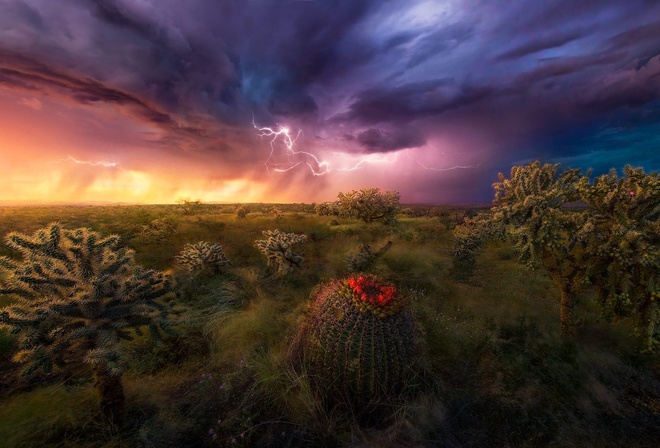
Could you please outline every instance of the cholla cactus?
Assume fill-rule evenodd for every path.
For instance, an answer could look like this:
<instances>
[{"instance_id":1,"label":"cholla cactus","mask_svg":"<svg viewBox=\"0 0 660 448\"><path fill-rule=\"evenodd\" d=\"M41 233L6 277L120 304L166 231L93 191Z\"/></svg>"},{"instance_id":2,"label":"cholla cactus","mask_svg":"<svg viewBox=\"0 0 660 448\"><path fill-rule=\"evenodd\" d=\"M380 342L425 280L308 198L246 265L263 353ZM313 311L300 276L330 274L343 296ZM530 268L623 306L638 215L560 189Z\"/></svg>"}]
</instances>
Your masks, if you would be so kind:
<instances>
[{"instance_id":1,"label":"cholla cactus","mask_svg":"<svg viewBox=\"0 0 660 448\"><path fill-rule=\"evenodd\" d=\"M463 275L470 276L473 272L476 266L476 257L486 240L497 237L504 240L504 227L498 222L493 221L490 214L485 213L473 218L464 218L462 223L454 228L453 233L454 238L452 252L454 271Z\"/></svg>"},{"instance_id":2,"label":"cholla cactus","mask_svg":"<svg viewBox=\"0 0 660 448\"><path fill-rule=\"evenodd\" d=\"M270 213L274 215L276 220L280 220L283 218L283 214L282 210L277 207L273 206L270 210Z\"/></svg>"},{"instance_id":3,"label":"cholla cactus","mask_svg":"<svg viewBox=\"0 0 660 448\"><path fill-rule=\"evenodd\" d=\"M633 315L636 319L635 333L642 337L648 351L660 346L660 305L657 300L660 296L660 173L645 174L642 169L625 166L623 177L618 177L614 169L608 174L597 177L591 185L585 179L580 186L581 196L595 214L578 234L586 244L586 252L591 255L587 270L588 281L598 286L598 299L604 318L611 319Z\"/></svg>"},{"instance_id":4,"label":"cholla cactus","mask_svg":"<svg viewBox=\"0 0 660 448\"><path fill-rule=\"evenodd\" d=\"M215 273L219 272L221 267L231 262L226 256L221 246L217 244L213 244L203 241L193 244L186 244L183 250L179 255L175 257L179 264L186 266L189 272L194 273L206 272Z\"/></svg>"},{"instance_id":5,"label":"cholla cactus","mask_svg":"<svg viewBox=\"0 0 660 448\"><path fill-rule=\"evenodd\" d=\"M576 296L584 288L594 288L604 317L610 319L633 316L637 319L637 334L643 337L648 350L660 344L660 308L655 299L660 292L660 177L658 173L645 174L642 169L625 166L624 177L619 178L614 170L590 182L590 171L583 175L576 169L558 171L559 165L542 164L538 161L525 166L512 167L510 179L503 174L499 175L500 182L494 183L495 195L491 221L504 227L521 255L519 259L531 266L542 266L561 290L560 317L562 334L574 332ZM586 205L584 210L577 211L565 205L579 201Z\"/></svg>"},{"instance_id":6,"label":"cholla cactus","mask_svg":"<svg viewBox=\"0 0 660 448\"><path fill-rule=\"evenodd\" d=\"M301 253L292 251L293 246L304 243L307 239L307 236L303 234L283 233L277 229L273 231L264 231L261 233L269 239L263 240L256 240L254 243L255 247L261 251L268 258L268 264L276 267L279 275L284 275L291 271L295 265L299 268L304 259Z\"/></svg>"},{"instance_id":7,"label":"cholla cactus","mask_svg":"<svg viewBox=\"0 0 660 448\"><path fill-rule=\"evenodd\" d=\"M335 280L320 288L313 297L314 301L293 342L290 353L294 365L304 365L316 391L327 398L343 396L359 407L396 397L407 386L412 386L411 380L418 365L418 351L414 321L409 309L406 297L394 286L373 275L353 275L345 279Z\"/></svg>"},{"instance_id":8,"label":"cholla cactus","mask_svg":"<svg viewBox=\"0 0 660 448\"><path fill-rule=\"evenodd\" d=\"M392 223L396 222L396 215L400 207L399 204L400 194L392 190L382 191L378 188L367 188L360 190L354 190L346 193L340 192L336 204L339 216L350 217L360 219L367 223L382 220L386 223Z\"/></svg>"},{"instance_id":9,"label":"cholla cactus","mask_svg":"<svg viewBox=\"0 0 660 448\"><path fill-rule=\"evenodd\" d=\"M586 274L587 259L583 240L579 235L579 231L588 219L587 213L576 213L566 208L565 204L581 200L577 187L589 174L583 175L578 168L559 171L559 164L542 164L537 161L525 166L514 166L508 179L502 172L498 176L500 181L493 184L495 194L492 220L506 226L508 235L520 253L519 259L530 267L544 267L561 291L560 308L560 321L562 334L572 334L575 330L575 308L576 298Z\"/></svg>"},{"instance_id":10,"label":"cholla cactus","mask_svg":"<svg viewBox=\"0 0 660 448\"><path fill-rule=\"evenodd\" d=\"M68 230L55 223L30 235L13 232L5 238L7 246L20 252L21 261L0 256L0 272L4 277L0 283L0 293L16 297L16 302L0 310L0 326L8 327L19 335L18 348L13 360L27 365L23 374L29 374L40 368L47 372L85 362L91 365L102 410L107 417L120 424L124 400L122 380L122 339L131 339L131 329L140 334L142 326L148 326L154 337L159 337L159 329L170 333L167 316L171 310L156 300L171 290L170 279L160 272L141 268L135 265L133 251L119 245L119 236L104 237L86 228Z\"/></svg>"},{"instance_id":11,"label":"cholla cactus","mask_svg":"<svg viewBox=\"0 0 660 448\"><path fill-rule=\"evenodd\" d=\"M335 216L339 215L338 203L334 202L323 202L315 205L315 211L317 215L324 216Z\"/></svg>"},{"instance_id":12,"label":"cholla cactus","mask_svg":"<svg viewBox=\"0 0 660 448\"><path fill-rule=\"evenodd\" d=\"M378 251L373 250L369 244L361 244L360 252L354 255L349 254L346 258L347 267L349 272L364 272L370 270L373 266L377 258L383 255L388 251L392 244L391 240Z\"/></svg>"}]
</instances>

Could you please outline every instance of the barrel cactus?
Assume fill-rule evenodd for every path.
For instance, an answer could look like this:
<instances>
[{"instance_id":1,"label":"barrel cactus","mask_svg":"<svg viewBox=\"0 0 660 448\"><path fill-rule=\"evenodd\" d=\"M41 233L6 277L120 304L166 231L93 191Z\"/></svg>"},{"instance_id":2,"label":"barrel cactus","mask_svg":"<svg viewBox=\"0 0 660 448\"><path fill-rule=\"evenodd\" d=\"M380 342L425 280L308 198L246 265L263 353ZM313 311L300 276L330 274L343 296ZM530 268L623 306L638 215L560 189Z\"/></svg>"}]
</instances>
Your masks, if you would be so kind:
<instances>
[{"instance_id":1,"label":"barrel cactus","mask_svg":"<svg viewBox=\"0 0 660 448\"><path fill-rule=\"evenodd\" d=\"M405 296L392 285L375 276L361 274L334 281L316 289L310 311L305 318L293 343L291 352L294 362L305 367L313 387L327 397L342 397L359 406L382 402L401 393L405 387L411 385L418 359L414 322Z\"/></svg>"}]
</instances>

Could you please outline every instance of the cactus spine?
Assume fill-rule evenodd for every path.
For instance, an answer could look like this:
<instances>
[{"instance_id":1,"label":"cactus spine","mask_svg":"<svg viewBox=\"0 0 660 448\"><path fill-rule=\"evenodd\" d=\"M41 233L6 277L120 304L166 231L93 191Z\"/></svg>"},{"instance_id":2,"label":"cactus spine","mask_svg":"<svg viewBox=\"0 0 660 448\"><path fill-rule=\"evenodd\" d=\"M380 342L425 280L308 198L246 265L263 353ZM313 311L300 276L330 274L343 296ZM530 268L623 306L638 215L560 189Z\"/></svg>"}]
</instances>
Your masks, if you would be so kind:
<instances>
[{"instance_id":1,"label":"cactus spine","mask_svg":"<svg viewBox=\"0 0 660 448\"><path fill-rule=\"evenodd\" d=\"M189 272L194 273L205 272L218 273L221 267L230 263L221 246L217 244L212 244L208 242L201 241L194 244L186 244L183 250L179 255L175 257L179 264L186 266Z\"/></svg>"},{"instance_id":2,"label":"cactus spine","mask_svg":"<svg viewBox=\"0 0 660 448\"><path fill-rule=\"evenodd\" d=\"M13 360L27 365L23 374L29 374L39 369L49 372L56 369L65 369L83 362L91 365L100 399L101 410L110 421L120 425L124 404L122 380L124 350L120 341L132 339L133 333L142 334L142 328L148 328L154 337L159 338L161 331L171 333L169 315L171 308L157 301L172 290L169 277L160 272L142 268L135 264L132 250L120 245L119 237L115 235L104 237L86 228L68 230L55 223L30 235L13 232L5 238L6 245L22 254L20 261L0 256L0 294L12 295L17 301L0 310L0 327L7 327L19 335L18 348Z\"/></svg>"},{"instance_id":3,"label":"cactus spine","mask_svg":"<svg viewBox=\"0 0 660 448\"><path fill-rule=\"evenodd\" d=\"M276 266L278 275L282 276L292 271L294 266L299 267L304 260L302 253L295 252L292 247L303 243L307 241L307 236L303 234L285 233L277 229L273 231L263 231L262 234L268 238L265 240L256 240L253 245L267 257L269 265Z\"/></svg>"},{"instance_id":4,"label":"cactus spine","mask_svg":"<svg viewBox=\"0 0 660 448\"><path fill-rule=\"evenodd\" d=\"M412 316L407 307L407 299L393 286L372 275L353 275L345 279L333 281L321 288L315 295L311 310L301 326L292 348L292 360L304 364L316 390L327 396L338 395L343 396L359 406L383 401L400 393L410 382L418 354L415 337L415 328Z\"/></svg>"}]
</instances>

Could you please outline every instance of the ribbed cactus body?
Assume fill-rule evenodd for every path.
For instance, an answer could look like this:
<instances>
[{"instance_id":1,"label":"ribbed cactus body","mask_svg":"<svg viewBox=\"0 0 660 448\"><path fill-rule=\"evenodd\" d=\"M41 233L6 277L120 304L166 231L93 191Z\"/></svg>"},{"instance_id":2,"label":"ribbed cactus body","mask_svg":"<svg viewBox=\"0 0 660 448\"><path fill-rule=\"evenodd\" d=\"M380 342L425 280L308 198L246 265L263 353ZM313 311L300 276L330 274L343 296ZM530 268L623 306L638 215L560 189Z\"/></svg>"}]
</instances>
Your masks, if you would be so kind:
<instances>
[{"instance_id":1,"label":"ribbed cactus body","mask_svg":"<svg viewBox=\"0 0 660 448\"><path fill-rule=\"evenodd\" d=\"M407 301L393 286L386 284L376 277L361 275L333 281L319 290L309 313L304 321L295 344L312 382L316 387L331 393L338 392L353 401L359 403L374 402L401 392L412 377L418 354L415 338L415 328L412 316L407 307Z\"/></svg>"}]
</instances>

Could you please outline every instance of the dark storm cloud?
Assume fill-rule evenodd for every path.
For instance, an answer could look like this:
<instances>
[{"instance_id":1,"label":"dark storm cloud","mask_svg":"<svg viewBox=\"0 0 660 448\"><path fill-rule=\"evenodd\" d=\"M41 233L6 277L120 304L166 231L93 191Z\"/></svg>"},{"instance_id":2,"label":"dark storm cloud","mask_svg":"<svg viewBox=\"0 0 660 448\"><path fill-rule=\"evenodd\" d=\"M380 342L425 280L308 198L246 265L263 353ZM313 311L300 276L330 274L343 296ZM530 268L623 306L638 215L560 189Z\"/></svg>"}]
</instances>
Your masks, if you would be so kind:
<instances>
[{"instance_id":1,"label":"dark storm cloud","mask_svg":"<svg viewBox=\"0 0 660 448\"><path fill-rule=\"evenodd\" d=\"M457 23L435 30L431 30L420 37L416 43L406 64L406 69L411 69L421 64L430 58L440 56L451 51L472 37L475 31L474 25L465 23Z\"/></svg>"},{"instance_id":2,"label":"dark storm cloud","mask_svg":"<svg viewBox=\"0 0 660 448\"><path fill-rule=\"evenodd\" d=\"M378 88L372 88L361 92L354 97L348 112L339 115L333 118L334 121L345 121L366 124L389 123L395 124L399 123L404 124L418 119L436 116L448 111L479 102L490 97L493 92L488 86L464 85L458 85L454 81L446 79L410 83L396 87L385 86Z\"/></svg>"},{"instance_id":3,"label":"dark storm cloud","mask_svg":"<svg viewBox=\"0 0 660 448\"><path fill-rule=\"evenodd\" d=\"M535 38L516 47L506 51L500 54L495 57L496 60L502 60L515 59L549 49L560 47L566 44L582 37L585 33L579 30L574 30L564 33L566 34L552 35L543 37Z\"/></svg>"},{"instance_id":4,"label":"dark storm cloud","mask_svg":"<svg viewBox=\"0 0 660 448\"><path fill-rule=\"evenodd\" d=\"M657 111L658 106L657 102L660 98L660 56L653 57L642 67L620 72L592 85L581 93L578 97L580 105L591 111L605 112L612 111L630 111L642 109L646 106L655 104L656 108L651 108L649 112Z\"/></svg>"},{"instance_id":5,"label":"dark storm cloud","mask_svg":"<svg viewBox=\"0 0 660 448\"><path fill-rule=\"evenodd\" d=\"M369 152L388 152L402 149L419 147L425 144L426 140L423 135L416 131L412 130L399 130L392 132L376 128L372 128L358 133L356 137L350 137L349 140L355 139L361 145Z\"/></svg>"},{"instance_id":6,"label":"dark storm cloud","mask_svg":"<svg viewBox=\"0 0 660 448\"><path fill-rule=\"evenodd\" d=\"M621 52L611 53L606 51L601 53L574 57L554 58L546 61L542 61L540 66L532 70L523 73L516 78L515 83L520 86L525 86L557 77L573 74L592 69L600 65L605 65L612 64L623 61L627 53Z\"/></svg>"},{"instance_id":7,"label":"dark storm cloud","mask_svg":"<svg viewBox=\"0 0 660 448\"><path fill-rule=\"evenodd\" d=\"M609 121L637 113L652 114L659 105L660 1L604 0L597 2L566 0L459 1L385 0L290 1L270 0L159 0L0 0L0 87L61 98L85 104L113 104L135 119L166 131L157 140L162 147L214 152L238 169L252 170L259 146L253 126L285 125L304 131L299 143L316 155L315 144L352 154L384 153L406 148L424 148L442 137L451 156L471 155L485 164L505 165L524 158L552 133L567 129L609 125ZM466 136L493 142L485 150ZM553 154L567 156L567 143ZM640 145L639 140L628 139L629 145ZM491 178L482 183L489 189Z\"/></svg>"},{"instance_id":8,"label":"dark storm cloud","mask_svg":"<svg viewBox=\"0 0 660 448\"><path fill-rule=\"evenodd\" d=\"M164 124L171 124L172 120L168 115L157 110L140 99L117 89L108 87L97 81L87 78L82 78L64 73L46 64L22 55L0 50L0 83L33 91L42 91L47 94L57 93L66 98L71 98L80 103L102 102L116 104L130 107L137 115L155 123Z\"/></svg>"}]
</instances>

